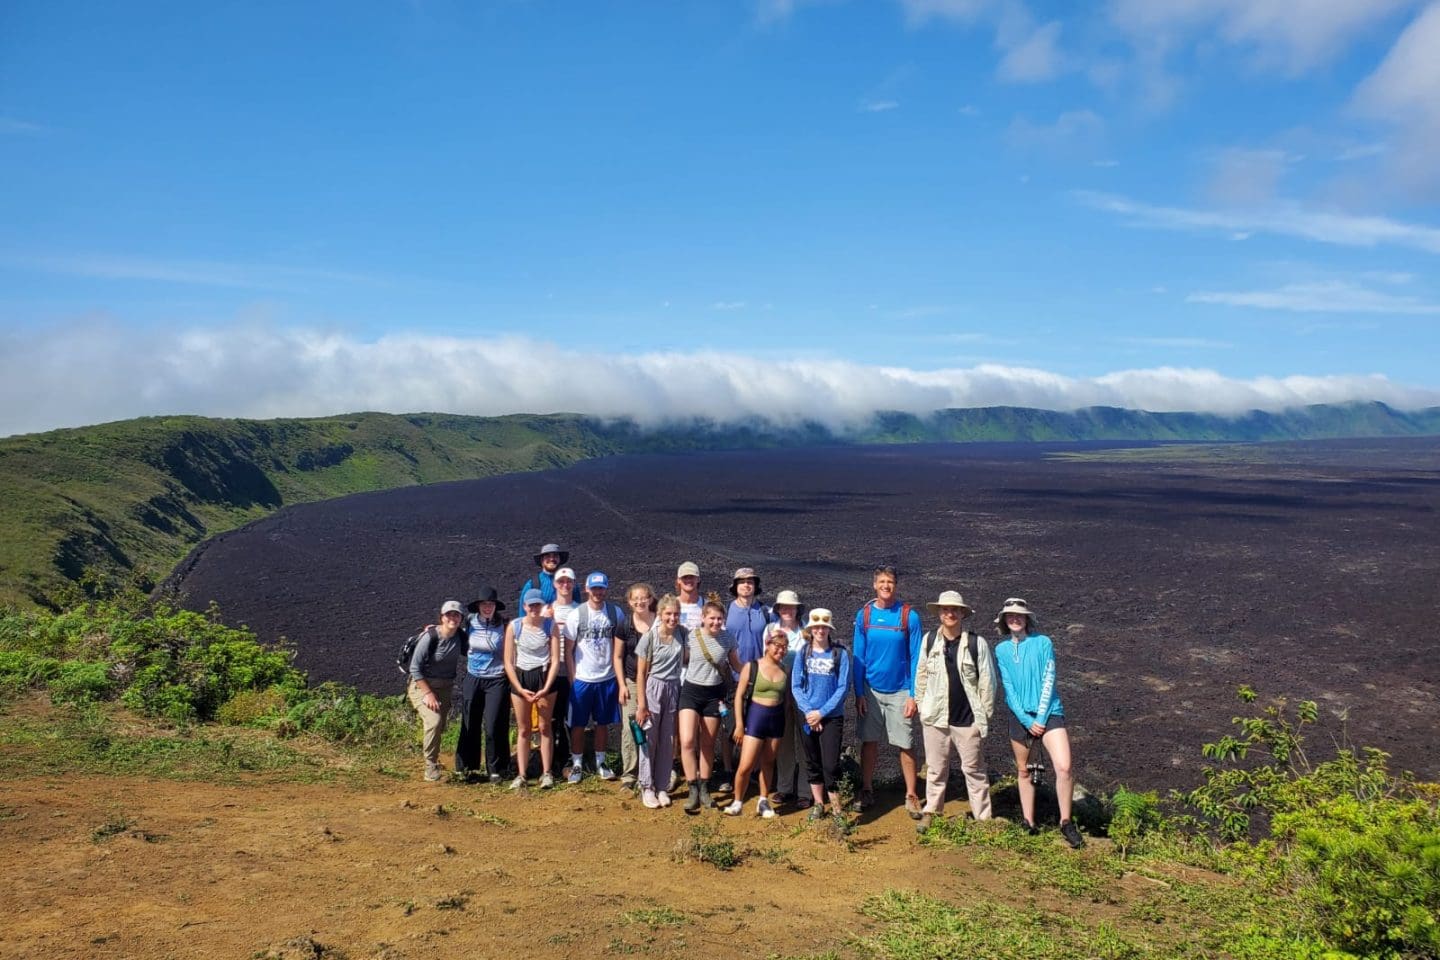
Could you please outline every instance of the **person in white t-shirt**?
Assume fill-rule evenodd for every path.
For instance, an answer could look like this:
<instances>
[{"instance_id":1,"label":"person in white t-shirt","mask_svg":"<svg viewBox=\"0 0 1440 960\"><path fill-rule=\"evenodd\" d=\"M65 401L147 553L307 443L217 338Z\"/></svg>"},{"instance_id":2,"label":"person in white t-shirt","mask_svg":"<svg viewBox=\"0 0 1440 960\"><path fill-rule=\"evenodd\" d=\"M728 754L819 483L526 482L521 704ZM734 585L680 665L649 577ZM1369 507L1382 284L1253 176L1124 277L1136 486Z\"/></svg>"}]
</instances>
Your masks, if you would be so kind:
<instances>
[{"instance_id":1,"label":"person in white t-shirt","mask_svg":"<svg viewBox=\"0 0 1440 960\"><path fill-rule=\"evenodd\" d=\"M624 651L620 631L626 617L618 604L607 601L608 577L597 570L586 578L587 602L568 613L565 624L566 653L571 679L571 696L568 720L571 732L571 766L568 781L576 784L583 778L584 729L591 723L595 724L594 742L597 775L604 780L615 780L617 775L605 763L609 724L620 723L620 708L627 691L618 683L614 667L617 651Z\"/></svg>"},{"instance_id":2,"label":"person in white t-shirt","mask_svg":"<svg viewBox=\"0 0 1440 960\"><path fill-rule=\"evenodd\" d=\"M701 625L704 600L700 590L700 571L697 564L687 560L679 565L676 576L676 595L680 605L680 623L689 633L697 630Z\"/></svg>"}]
</instances>

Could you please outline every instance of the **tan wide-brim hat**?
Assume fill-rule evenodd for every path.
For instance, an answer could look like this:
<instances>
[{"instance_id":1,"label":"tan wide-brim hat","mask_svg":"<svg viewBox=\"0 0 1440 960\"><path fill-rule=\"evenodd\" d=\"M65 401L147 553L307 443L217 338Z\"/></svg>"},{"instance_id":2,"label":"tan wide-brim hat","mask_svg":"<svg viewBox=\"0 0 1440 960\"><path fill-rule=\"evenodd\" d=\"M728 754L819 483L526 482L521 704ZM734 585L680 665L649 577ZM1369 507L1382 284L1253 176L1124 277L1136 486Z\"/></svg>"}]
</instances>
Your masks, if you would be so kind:
<instances>
[{"instance_id":1,"label":"tan wide-brim hat","mask_svg":"<svg viewBox=\"0 0 1440 960\"><path fill-rule=\"evenodd\" d=\"M790 605L798 608L802 606L799 596L794 590L785 589L780 591L774 601L772 606Z\"/></svg>"},{"instance_id":2,"label":"tan wide-brim hat","mask_svg":"<svg viewBox=\"0 0 1440 960\"><path fill-rule=\"evenodd\" d=\"M970 616L973 612L972 608L964 602L961 594L956 591L948 590L941 593L937 601L926 603L927 607L932 610L937 610L948 607L960 609L962 618Z\"/></svg>"},{"instance_id":3,"label":"tan wide-brim hat","mask_svg":"<svg viewBox=\"0 0 1440 960\"><path fill-rule=\"evenodd\" d=\"M812 628L821 627L830 629L833 634L834 626L832 613L829 609L821 608L813 608L810 612L806 623L802 631L808 639Z\"/></svg>"},{"instance_id":4,"label":"tan wide-brim hat","mask_svg":"<svg viewBox=\"0 0 1440 960\"><path fill-rule=\"evenodd\" d=\"M1038 624L1038 618L1030 609L1026 601L1021 598L1008 598L993 622L998 625L1002 624L1006 614L1015 613L1025 615L1028 619L1031 626Z\"/></svg>"}]
</instances>

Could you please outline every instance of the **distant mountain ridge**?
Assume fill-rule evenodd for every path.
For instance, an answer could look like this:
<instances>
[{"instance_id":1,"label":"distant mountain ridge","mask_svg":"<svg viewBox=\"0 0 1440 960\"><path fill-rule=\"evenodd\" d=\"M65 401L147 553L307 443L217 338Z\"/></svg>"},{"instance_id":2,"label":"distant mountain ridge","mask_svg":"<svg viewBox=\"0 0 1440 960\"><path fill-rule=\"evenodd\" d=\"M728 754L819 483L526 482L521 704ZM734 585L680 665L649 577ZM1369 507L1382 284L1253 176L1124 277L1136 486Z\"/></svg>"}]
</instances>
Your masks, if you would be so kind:
<instances>
[{"instance_id":1,"label":"distant mountain ridge","mask_svg":"<svg viewBox=\"0 0 1440 960\"><path fill-rule=\"evenodd\" d=\"M118 578L140 573L153 581L172 569L197 542L288 505L367 491L563 466L604 455L836 444L1003 441L1036 442L1120 441L1213 442L1440 435L1440 406L1406 413L1375 402L1304 407L1275 413L1253 411L1238 417L1191 413L1154 413L1101 406L1068 412L1009 407L940 410L926 415L881 412L860 428L838 432L813 422L790 425L688 421L650 427L567 414L477 417L443 414L361 414L310 419L242 420L188 416L152 417L0 439L0 602L52 604L87 574Z\"/></svg>"}]
</instances>

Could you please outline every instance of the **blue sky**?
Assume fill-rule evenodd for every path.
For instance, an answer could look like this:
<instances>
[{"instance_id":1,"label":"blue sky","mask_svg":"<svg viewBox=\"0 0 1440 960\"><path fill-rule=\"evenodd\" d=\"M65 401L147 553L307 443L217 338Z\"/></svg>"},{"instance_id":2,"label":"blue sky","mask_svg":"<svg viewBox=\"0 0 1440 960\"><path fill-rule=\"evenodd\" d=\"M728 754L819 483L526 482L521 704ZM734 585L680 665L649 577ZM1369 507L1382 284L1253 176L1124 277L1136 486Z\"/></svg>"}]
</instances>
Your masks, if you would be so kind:
<instances>
[{"instance_id":1,"label":"blue sky","mask_svg":"<svg viewBox=\"0 0 1440 960\"><path fill-rule=\"evenodd\" d=\"M435 409L484 414L561 410L658 418L693 415L857 418L874 409L1010 403L1066 409L1091 403L1222 411L1374 397L1405 407L1440 403L1440 206L1440 5L1396 0L1118 0L1105 4L930 0L597 3L483 2L118 4L11 0L0 17L0 434L162 412L262 416Z\"/></svg>"}]
</instances>

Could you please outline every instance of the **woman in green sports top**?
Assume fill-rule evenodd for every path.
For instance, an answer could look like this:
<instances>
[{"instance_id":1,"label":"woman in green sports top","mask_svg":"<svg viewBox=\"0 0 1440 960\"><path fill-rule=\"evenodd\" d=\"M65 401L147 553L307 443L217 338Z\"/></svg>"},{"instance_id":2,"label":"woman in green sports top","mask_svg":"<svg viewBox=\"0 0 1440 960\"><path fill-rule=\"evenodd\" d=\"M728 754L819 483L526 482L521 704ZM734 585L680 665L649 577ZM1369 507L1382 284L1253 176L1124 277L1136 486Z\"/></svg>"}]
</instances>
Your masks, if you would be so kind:
<instances>
[{"instance_id":1,"label":"woman in green sports top","mask_svg":"<svg viewBox=\"0 0 1440 960\"><path fill-rule=\"evenodd\" d=\"M737 685L734 705L735 717L744 717L743 730L738 723L734 738L741 746L741 755L734 784L734 800L722 811L728 815L740 815L751 772L758 764L760 781L756 812L766 819L776 815L768 797L770 772L785 729L786 694L789 687L789 675L785 668L788 640L784 632L774 632L766 639L762 657L743 666Z\"/></svg>"}]
</instances>

